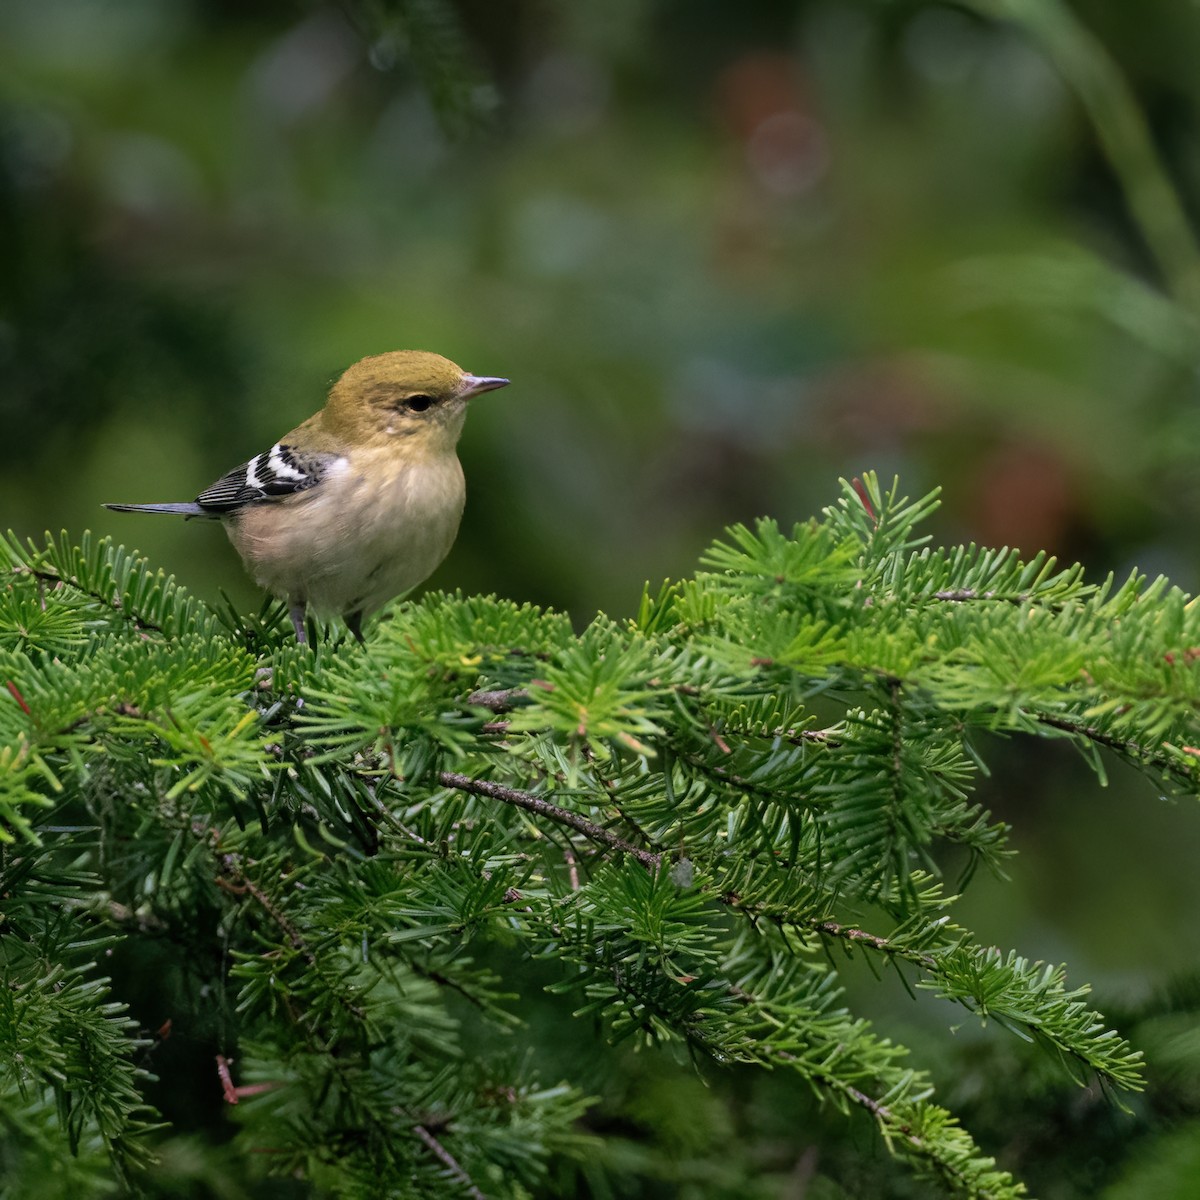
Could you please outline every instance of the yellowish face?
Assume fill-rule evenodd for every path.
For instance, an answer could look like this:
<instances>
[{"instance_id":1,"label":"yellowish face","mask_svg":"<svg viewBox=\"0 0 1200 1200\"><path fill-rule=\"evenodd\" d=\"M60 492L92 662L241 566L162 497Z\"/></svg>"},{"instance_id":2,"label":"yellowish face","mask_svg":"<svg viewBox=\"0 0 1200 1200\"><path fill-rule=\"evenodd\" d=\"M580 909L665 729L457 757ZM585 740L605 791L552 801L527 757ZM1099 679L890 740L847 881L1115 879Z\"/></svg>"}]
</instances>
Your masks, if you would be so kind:
<instances>
[{"instance_id":1,"label":"yellowish face","mask_svg":"<svg viewBox=\"0 0 1200 1200\"><path fill-rule=\"evenodd\" d=\"M504 385L504 380L472 376L443 356L423 351L396 351L359 360L340 377L329 395L329 416L340 426L354 430L360 441L404 440L406 449L415 452L443 451L454 447L462 430L468 399L480 392Z\"/></svg>"}]
</instances>

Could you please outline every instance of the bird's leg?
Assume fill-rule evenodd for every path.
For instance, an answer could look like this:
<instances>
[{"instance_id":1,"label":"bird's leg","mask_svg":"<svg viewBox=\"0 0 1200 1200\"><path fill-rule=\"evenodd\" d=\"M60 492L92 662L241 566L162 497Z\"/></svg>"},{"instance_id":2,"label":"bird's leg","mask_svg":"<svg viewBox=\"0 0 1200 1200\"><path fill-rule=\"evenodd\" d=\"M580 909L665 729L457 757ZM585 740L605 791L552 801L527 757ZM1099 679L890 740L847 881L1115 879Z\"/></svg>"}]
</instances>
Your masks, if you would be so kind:
<instances>
[{"instance_id":1,"label":"bird's leg","mask_svg":"<svg viewBox=\"0 0 1200 1200\"><path fill-rule=\"evenodd\" d=\"M360 646L365 646L365 640L363 636L362 629L363 614L361 610L356 611L345 614L344 619L349 630Z\"/></svg>"},{"instance_id":2,"label":"bird's leg","mask_svg":"<svg viewBox=\"0 0 1200 1200\"><path fill-rule=\"evenodd\" d=\"M289 613L298 643L302 644L306 643L307 639L305 628L306 606L304 602L289 603Z\"/></svg>"}]
</instances>

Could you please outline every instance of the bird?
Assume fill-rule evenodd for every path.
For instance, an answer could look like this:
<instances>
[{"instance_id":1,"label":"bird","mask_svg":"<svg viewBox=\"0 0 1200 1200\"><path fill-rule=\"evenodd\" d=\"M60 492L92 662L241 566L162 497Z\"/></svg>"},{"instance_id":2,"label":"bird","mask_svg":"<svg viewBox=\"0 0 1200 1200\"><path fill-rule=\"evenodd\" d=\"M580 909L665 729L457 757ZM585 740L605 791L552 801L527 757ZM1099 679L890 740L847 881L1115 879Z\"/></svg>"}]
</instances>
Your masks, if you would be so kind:
<instances>
[{"instance_id":1,"label":"bird","mask_svg":"<svg viewBox=\"0 0 1200 1200\"><path fill-rule=\"evenodd\" d=\"M306 642L306 615L342 619L360 645L364 619L424 581L445 558L457 534L465 502L465 480L456 450L471 397L509 385L507 378L473 375L437 353L401 350L365 357L352 365L332 384L325 406L266 450L220 477L189 503L106 503L109 510L219 519L254 581L286 603L298 643Z\"/></svg>"}]
</instances>

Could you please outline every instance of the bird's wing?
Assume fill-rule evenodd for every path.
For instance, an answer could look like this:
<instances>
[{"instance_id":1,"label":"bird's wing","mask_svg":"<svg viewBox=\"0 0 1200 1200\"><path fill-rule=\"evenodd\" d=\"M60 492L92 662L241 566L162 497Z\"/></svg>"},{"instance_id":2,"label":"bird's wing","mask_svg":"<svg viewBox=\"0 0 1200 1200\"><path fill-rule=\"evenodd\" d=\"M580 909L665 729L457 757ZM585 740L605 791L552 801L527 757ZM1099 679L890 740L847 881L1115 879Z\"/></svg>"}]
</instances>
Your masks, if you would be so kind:
<instances>
[{"instance_id":1,"label":"bird's wing","mask_svg":"<svg viewBox=\"0 0 1200 1200\"><path fill-rule=\"evenodd\" d=\"M278 443L270 449L229 472L200 493L196 501L202 510L215 515L234 512L248 505L282 499L308 489L319 483L337 456L326 452L301 452L283 443Z\"/></svg>"}]
</instances>

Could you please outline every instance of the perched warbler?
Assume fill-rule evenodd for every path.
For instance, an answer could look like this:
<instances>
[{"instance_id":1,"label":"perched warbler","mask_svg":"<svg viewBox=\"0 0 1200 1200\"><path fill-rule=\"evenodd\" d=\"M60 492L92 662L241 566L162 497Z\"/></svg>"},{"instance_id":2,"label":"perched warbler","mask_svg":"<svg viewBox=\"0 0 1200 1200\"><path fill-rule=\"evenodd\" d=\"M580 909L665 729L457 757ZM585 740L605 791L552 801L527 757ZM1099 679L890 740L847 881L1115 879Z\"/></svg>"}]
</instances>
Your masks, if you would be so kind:
<instances>
[{"instance_id":1,"label":"perched warbler","mask_svg":"<svg viewBox=\"0 0 1200 1200\"><path fill-rule=\"evenodd\" d=\"M362 359L346 370L330 389L326 406L262 453L218 479L191 503L106 504L111 509L220 519L251 576L262 586L286 601L298 641L305 641L305 613L341 617L361 643L363 618L426 579L446 556L456 536L465 500L464 476L456 452L470 397L508 385L505 378L473 376L437 353L398 351Z\"/></svg>"}]
</instances>

